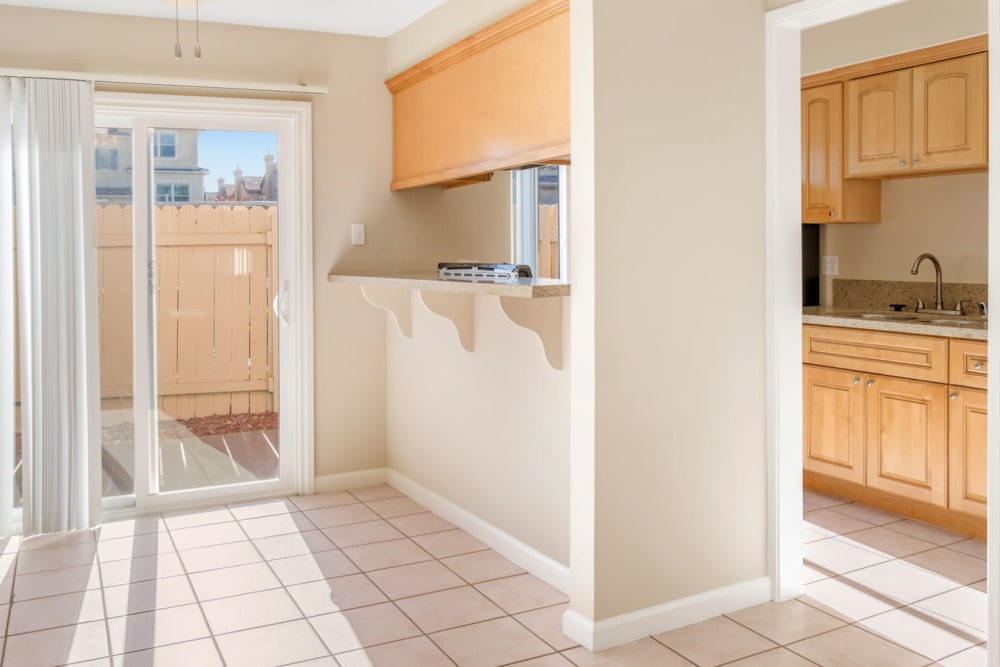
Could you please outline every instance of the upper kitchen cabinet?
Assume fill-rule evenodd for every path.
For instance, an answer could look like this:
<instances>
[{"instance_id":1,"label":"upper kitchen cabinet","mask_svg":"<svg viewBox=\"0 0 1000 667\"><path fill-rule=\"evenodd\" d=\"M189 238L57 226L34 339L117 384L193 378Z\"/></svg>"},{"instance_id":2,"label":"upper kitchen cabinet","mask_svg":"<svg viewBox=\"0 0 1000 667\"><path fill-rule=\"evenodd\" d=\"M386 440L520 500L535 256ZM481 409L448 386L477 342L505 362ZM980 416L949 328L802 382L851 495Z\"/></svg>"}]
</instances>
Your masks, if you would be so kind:
<instances>
[{"instance_id":1,"label":"upper kitchen cabinet","mask_svg":"<svg viewBox=\"0 0 1000 667\"><path fill-rule=\"evenodd\" d=\"M849 80L847 84L847 172L851 177L884 177L915 174L921 172L962 171L987 168L987 101L986 52Z\"/></svg>"},{"instance_id":2,"label":"upper kitchen cabinet","mask_svg":"<svg viewBox=\"0 0 1000 667\"><path fill-rule=\"evenodd\" d=\"M878 180L845 179L843 165L843 83L834 83L803 90L801 102L802 160L802 221L810 223L852 222L880 222L880 204L881 184Z\"/></svg>"},{"instance_id":3,"label":"upper kitchen cabinet","mask_svg":"<svg viewBox=\"0 0 1000 667\"><path fill-rule=\"evenodd\" d=\"M434 184L452 185L476 182L494 170L544 162L567 161L570 149L569 19L569 0L539 0L385 82L393 97L393 170L392 191Z\"/></svg>"}]
</instances>

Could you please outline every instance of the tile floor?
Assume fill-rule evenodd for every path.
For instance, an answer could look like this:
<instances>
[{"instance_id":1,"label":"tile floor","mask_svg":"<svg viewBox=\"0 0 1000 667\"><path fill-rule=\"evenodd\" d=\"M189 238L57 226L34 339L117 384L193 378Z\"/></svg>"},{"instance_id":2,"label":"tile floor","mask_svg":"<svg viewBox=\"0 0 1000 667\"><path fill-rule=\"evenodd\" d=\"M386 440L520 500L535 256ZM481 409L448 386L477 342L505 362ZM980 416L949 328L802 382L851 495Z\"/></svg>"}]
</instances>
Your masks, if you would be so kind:
<instances>
[{"instance_id":1,"label":"tile floor","mask_svg":"<svg viewBox=\"0 0 1000 667\"><path fill-rule=\"evenodd\" d=\"M2 664L10 667L55 665L241 667L289 665L344 667L484 667L513 664L535 667L720 665L793 666L985 665L985 549L983 543L858 505L808 492L805 499L806 594L798 600L755 607L592 655L561 635L561 619L568 598L390 487L380 487L262 502L196 513L151 517L105 525L95 530L0 542L0 613Z\"/></svg>"}]
</instances>

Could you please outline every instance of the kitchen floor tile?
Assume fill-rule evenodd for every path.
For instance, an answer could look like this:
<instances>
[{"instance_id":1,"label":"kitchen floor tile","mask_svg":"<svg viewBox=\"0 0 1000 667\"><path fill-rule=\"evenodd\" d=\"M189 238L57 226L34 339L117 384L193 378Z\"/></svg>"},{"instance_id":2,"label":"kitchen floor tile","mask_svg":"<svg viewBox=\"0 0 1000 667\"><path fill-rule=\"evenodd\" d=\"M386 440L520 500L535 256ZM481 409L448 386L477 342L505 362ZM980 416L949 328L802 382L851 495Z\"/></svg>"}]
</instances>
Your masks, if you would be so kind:
<instances>
[{"instance_id":1,"label":"kitchen floor tile","mask_svg":"<svg viewBox=\"0 0 1000 667\"><path fill-rule=\"evenodd\" d=\"M956 625L951 625L929 616L921 614L913 608L904 608L891 611L862 621L858 624L871 632L933 660L937 660L974 646L981 642L983 638L972 635Z\"/></svg>"},{"instance_id":2,"label":"kitchen floor tile","mask_svg":"<svg viewBox=\"0 0 1000 667\"><path fill-rule=\"evenodd\" d=\"M217 635L295 620L302 618L302 614L287 592L283 588L264 591L203 602L201 605L213 634Z\"/></svg>"},{"instance_id":3,"label":"kitchen floor tile","mask_svg":"<svg viewBox=\"0 0 1000 667\"><path fill-rule=\"evenodd\" d=\"M430 512L426 512L396 517L395 516L386 520L406 535L412 537L412 536L455 529L455 525L445 520Z\"/></svg>"},{"instance_id":4,"label":"kitchen floor tile","mask_svg":"<svg viewBox=\"0 0 1000 667\"><path fill-rule=\"evenodd\" d=\"M986 578L986 561L969 555L946 548L941 548L912 555L903 559L907 562L963 585L967 585Z\"/></svg>"},{"instance_id":5,"label":"kitchen floor tile","mask_svg":"<svg viewBox=\"0 0 1000 667\"><path fill-rule=\"evenodd\" d=\"M373 544L350 547L343 550L346 555L364 572L432 560L430 555L409 539L400 539Z\"/></svg>"},{"instance_id":6,"label":"kitchen floor tile","mask_svg":"<svg viewBox=\"0 0 1000 667\"><path fill-rule=\"evenodd\" d=\"M201 639L193 641L168 645L120 655L112 656L112 666L117 667L168 667L176 665L189 665L193 667L225 667L212 639Z\"/></svg>"},{"instance_id":7,"label":"kitchen floor tile","mask_svg":"<svg viewBox=\"0 0 1000 667\"><path fill-rule=\"evenodd\" d=\"M517 614L514 618L555 649L560 651L575 647L576 643L563 634L563 615L569 607L568 602Z\"/></svg>"},{"instance_id":8,"label":"kitchen floor tile","mask_svg":"<svg viewBox=\"0 0 1000 667\"><path fill-rule=\"evenodd\" d=\"M971 587L961 587L914 603L914 607L932 612L938 615L957 622L983 633L987 632L987 594Z\"/></svg>"},{"instance_id":9,"label":"kitchen floor tile","mask_svg":"<svg viewBox=\"0 0 1000 667\"><path fill-rule=\"evenodd\" d=\"M301 511L297 506L288 499L283 498L272 500L260 501L228 506L229 510L235 519L242 520L293 513Z\"/></svg>"},{"instance_id":10,"label":"kitchen floor tile","mask_svg":"<svg viewBox=\"0 0 1000 667\"><path fill-rule=\"evenodd\" d=\"M803 556L805 563L819 569L841 574L868 567L885 561L890 558L834 538L803 544Z\"/></svg>"},{"instance_id":11,"label":"kitchen floor tile","mask_svg":"<svg viewBox=\"0 0 1000 667\"><path fill-rule=\"evenodd\" d=\"M218 509L199 512L186 512L169 515L164 515L164 520L169 530L174 531L174 530L231 522L236 518L226 507Z\"/></svg>"},{"instance_id":12,"label":"kitchen floor tile","mask_svg":"<svg viewBox=\"0 0 1000 667\"><path fill-rule=\"evenodd\" d=\"M138 517L134 519L107 523L100 526L95 529L96 536L98 540L116 539L150 533L163 532L167 530L166 522L160 516L149 516L145 517Z\"/></svg>"},{"instance_id":13,"label":"kitchen floor tile","mask_svg":"<svg viewBox=\"0 0 1000 667\"><path fill-rule=\"evenodd\" d=\"M330 507L355 504L359 502L357 498L345 491L328 492L309 496L295 496L288 499L291 502L301 511L313 510Z\"/></svg>"},{"instance_id":14,"label":"kitchen floor tile","mask_svg":"<svg viewBox=\"0 0 1000 667\"><path fill-rule=\"evenodd\" d=\"M677 653L698 665L718 665L743 658L775 648L776 644L725 617L717 617L712 619L653 636L653 638Z\"/></svg>"},{"instance_id":15,"label":"kitchen floor tile","mask_svg":"<svg viewBox=\"0 0 1000 667\"><path fill-rule=\"evenodd\" d=\"M887 557L898 558L937 548L935 544L883 527L877 527L856 532L834 539L856 546L867 549Z\"/></svg>"},{"instance_id":16,"label":"kitchen floor tile","mask_svg":"<svg viewBox=\"0 0 1000 667\"><path fill-rule=\"evenodd\" d=\"M210 633L197 604L195 604L112 618L107 621L112 654L119 654L208 637Z\"/></svg>"},{"instance_id":17,"label":"kitchen floor tile","mask_svg":"<svg viewBox=\"0 0 1000 667\"><path fill-rule=\"evenodd\" d=\"M4 656L5 664L30 666L43 665L59 665L102 658L109 655L108 642L104 620L42 631L7 637L4 648Z\"/></svg>"},{"instance_id":18,"label":"kitchen floor tile","mask_svg":"<svg viewBox=\"0 0 1000 667\"><path fill-rule=\"evenodd\" d=\"M810 527L812 524L807 524L804 522L801 530L802 534L802 540L803 544L819 540L828 538L833 536L830 531L821 531L815 530Z\"/></svg>"},{"instance_id":19,"label":"kitchen floor tile","mask_svg":"<svg viewBox=\"0 0 1000 667\"><path fill-rule=\"evenodd\" d=\"M372 486L349 489L348 492L362 502L367 502L371 501L404 496L404 494L388 484L381 484Z\"/></svg>"},{"instance_id":20,"label":"kitchen floor tile","mask_svg":"<svg viewBox=\"0 0 1000 667\"><path fill-rule=\"evenodd\" d=\"M750 629L780 645L787 644L843 626L844 622L837 618L816 609L797 600L791 600L781 603L770 602L726 615L732 620Z\"/></svg>"},{"instance_id":21,"label":"kitchen floor tile","mask_svg":"<svg viewBox=\"0 0 1000 667\"><path fill-rule=\"evenodd\" d=\"M269 564L283 585L287 586L355 574L359 572L358 568L339 550L330 550L317 553L273 560Z\"/></svg>"},{"instance_id":22,"label":"kitchen floor tile","mask_svg":"<svg viewBox=\"0 0 1000 667\"><path fill-rule=\"evenodd\" d=\"M95 543L89 542L63 546L37 549L22 553L17 557L16 575L26 574L90 565L97 561L97 547Z\"/></svg>"},{"instance_id":23,"label":"kitchen floor tile","mask_svg":"<svg viewBox=\"0 0 1000 667\"><path fill-rule=\"evenodd\" d=\"M646 638L600 652L591 652L581 647L575 648L563 653L573 664L582 667L691 667L692 663L657 641L651 638Z\"/></svg>"},{"instance_id":24,"label":"kitchen floor tile","mask_svg":"<svg viewBox=\"0 0 1000 667\"><path fill-rule=\"evenodd\" d=\"M494 551L487 550L441 559L442 563L461 577L466 581L473 584L525 573L523 569Z\"/></svg>"},{"instance_id":25,"label":"kitchen floor tile","mask_svg":"<svg viewBox=\"0 0 1000 667\"><path fill-rule=\"evenodd\" d=\"M386 597L363 573L300 584L288 587L289 593L306 616L315 616L386 602Z\"/></svg>"},{"instance_id":26,"label":"kitchen floor tile","mask_svg":"<svg viewBox=\"0 0 1000 667\"><path fill-rule=\"evenodd\" d=\"M323 529L323 533L337 546L342 549L349 547L404 538L406 536L384 520L373 521Z\"/></svg>"},{"instance_id":27,"label":"kitchen floor tile","mask_svg":"<svg viewBox=\"0 0 1000 667\"><path fill-rule=\"evenodd\" d=\"M92 544L95 540L95 531L88 529L38 535L23 539L19 544L19 548L22 553L28 551L43 548L66 546L77 544Z\"/></svg>"},{"instance_id":28,"label":"kitchen floor tile","mask_svg":"<svg viewBox=\"0 0 1000 667\"><path fill-rule=\"evenodd\" d=\"M514 614L557 604L568 602L568 596L529 573L477 584L476 588L510 614Z\"/></svg>"},{"instance_id":29,"label":"kitchen floor tile","mask_svg":"<svg viewBox=\"0 0 1000 667\"><path fill-rule=\"evenodd\" d=\"M836 576L836 574L822 569L803 564L802 573L802 580L803 585Z\"/></svg>"},{"instance_id":30,"label":"kitchen floor tile","mask_svg":"<svg viewBox=\"0 0 1000 667\"><path fill-rule=\"evenodd\" d=\"M166 577L176 576L186 574L177 553L166 553L126 560L100 564L101 575L104 586L111 586Z\"/></svg>"},{"instance_id":31,"label":"kitchen floor tile","mask_svg":"<svg viewBox=\"0 0 1000 667\"><path fill-rule=\"evenodd\" d=\"M174 546L167 532L159 532L114 539L102 540L97 543L97 551L99 562L109 562L156 554L169 553L175 551Z\"/></svg>"},{"instance_id":32,"label":"kitchen floor tile","mask_svg":"<svg viewBox=\"0 0 1000 667\"><path fill-rule=\"evenodd\" d=\"M486 550L490 548L464 531L458 529L433 533L412 537L411 539L436 558L443 558Z\"/></svg>"},{"instance_id":33,"label":"kitchen floor tile","mask_svg":"<svg viewBox=\"0 0 1000 667\"><path fill-rule=\"evenodd\" d=\"M548 655L516 663L513 667L571 667L573 663L558 653L554 653Z\"/></svg>"},{"instance_id":34,"label":"kitchen floor tile","mask_svg":"<svg viewBox=\"0 0 1000 667\"><path fill-rule=\"evenodd\" d=\"M959 586L954 582L901 560L895 560L846 574L843 578L845 581L852 582L864 590L909 604L921 599L934 596Z\"/></svg>"},{"instance_id":35,"label":"kitchen floor tile","mask_svg":"<svg viewBox=\"0 0 1000 667\"><path fill-rule=\"evenodd\" d=\"M874 527L874 524L839 513L831 509L823 509L805 513L803 518L807 527L818 532L827 531L833 535L841 535Z\"/></svg>"},{"instance_id":36,"label":"kitchen floor tile","mask_svg":"<svg viewBox=\"0 0 1000 667\"><path fill-rule=\"evenodd\" d=\"M503 611L470 586L463 587L397 600L396 605L425 633L430 633L501 617L505 615Z\"/></svg>"},{"instance_id":37,"label":"kitchen floor tile","mask_svg":"<svg viewBox=\"0 0 1000 667\"><path fill-rule=\"evenodd\" d=\"M904 533L935 544L939 546L944 546L967 539L966 536L934 526L910 519L907 519L899 522L886 525L889 529Z\"/></svg>"},{"instance_id":38,"label":"kitchen floor tile","mask_svg":"<svg viewBox=\"0 0 1000 667\"><path fill-rule=\"evenodd\" d=\"M837 506L850 503L848 500L837 498L833 496L809 489L803 489L803 509L805 512Z\"/></svg>"},{"instance_id":39,"label":"kitchen floor tile","mask_svg":"<svg viewBox=\"0 0 1000 667\"><path fill-rule=\"evenodd\" d=\"M431 635L430 639L460 667L492 667L496 665L504 665L550 654L553 650L525 628L509 617L502 618L444 631Z\"/></svg>"},{"instance_id":40,"label":"kitchen floor tile","mask_svg":"<svg viewBox=\"0 0 1000 667\"><path fill-rule=\"evenodd\" d=\"M332 654L336 654L357 649L414 637L421 635L419 628L415 625L392 603L385 603L336 613L313 617L309 621Z\"/></svg>"},{"instance_id":41,"label":"kitchen floor tile","mask_svg":"<svg viewBox=\"0 0 1000 667\"><path fill-rule=\"evenodd\" d=\"M196 603L197 601L186 576L176 576L104 588L105 609L108 617L113 617Z\"/></svg>"},{"instance_id":42,"label":"kitchen floor tile","mask_svg":"<svg viewBox=\"0 0 1000 667\"><path fill-rule=\"evenodd\" d=\"M190 581L200 601L204 601L281 587L281 583L272 573L266 564L260 563L236 566L223 569L197 573L190 575Z\"/></svg>"},{"instance_id":43,"label":"kitchen floor tile","mask_svg":"<svg viewBox=\"0 0 1000 667\"><path fill-rule=\"evenodd\" d=\"M979 645L940 660L937 664L943 667L988 667L987 658L987 650L985 645Z\"/></svg>"},{"instance_id":44,"label":"kitchen floor tile","mask_svg":"<svg viewBox=\"0 0 1000 667\"><path fill-rule=\"evenodd\" d=\"M71 593L100 588L99 566L95 564L49 571L33 574L18 575L13 584L14 601Z\"/></svg>"},{"instance_id":45,"label":"kitchen floor tile","mask_svg":"<svg viewBox=\"0 0 1000 667\"><path fill-rule=\"evenodd\" d=\"M316 528L300 511L295 513L283 514L240 520L239 524L250 539L270 537L278 535L293 534L314 529Z\"/></svg>"},{"instance_id":46,"label":"kitchen floor tile","mask_svg":"<svg viewBox=\"0 0 1000 667\"><path fill-rule=\"evenodd\" d=\"M334 527L377 520L379 516L365 505L360 503L354 503L304 511L306 518L319 529Z\"/></svg>"},{"instance_id":47,"label":"kitchen floor tile","mask_svg":"<svg viewBox=\"0 0 1000 667\"><path fill-rule=\"evenodd\" d=\"M804 595L799 600L829 614L849 622L853 622L879 614L901 606L903 603L888 596L870 590L866 586L838 577L820 581L804 586Z\"/></svg>"},{"instance_id":48,"label":"kitchen floor tile","mask_svg":"<svg viewBox=\"0 0 1000 667\"><path fill-rule=\"evenodd\" d=\"M949 544L947 548L954 550L985 560L987 557L987 546L985 541L971 538L958 542Z\"/></svg>"},{"instance_id":49,"label":"kitchen floor tile","mask_svg":"<svg viewBox=\"0 0 1000 667\"><path fill-rule=\"evenodd\" d=\"M830 507L830 511L878 526L901 521L903 518L898 515L865 505L851 502L847 504Z\"/></svg>"},{"instance_id":50,"label":"kitchen floor tile","mask_svg":"<svg viewBox=\"0 0 1000 667\"><path fill-rule=\"evenodd\" d=\"M928 662L926 658L854 626L848 626L789 645L786 648L824 667L857 667L862 664L883 667L924 667Z\"/></svg>"},{"instance_id":51,"label":"kitchen floor tile","mask_svg":"<svg viewBox=\"0 0 1000 667\"><path fill-rule=\"evenodd\" d=\"M193 573L261 562L261 557L254 545L247 541L241 541L224 544L180 551L178 554L188 573Z\"/></svg>"},{"instance_id":52,"label":"kitchen floor tile","mask_svg":"<svg viewBox=\"0 0 1000 667\"><path fill-rule=\"evenodd\" d=\"M454 667L454 663L425 636L421 636L339 654L336 657L338 664L344 667L402 667L406 666L421 667Z\"/></svg>"},{"instance_id":53,"label":"kitchen floor tile","mask_svg":"<svg viewBox=\"0 0 1000 667\"><path fill-rule=\"evenodd\" d=\"M253 540L253 544L264 559L271 560L315 553L336 549L334 543L319 530L309 530L299 533L262 538Z\"/></svg>"},{"instance_id":54,"label":"kitchen floor tile","mask_svg":"<svg viewBox=\"0 0 1000 667\"><path fill-rule=\"evenodd\" d=\"M7 633L12 635L101 620L104 618L103 598L100 589L15 602L10 606Z\"/></svg>"},{"instance_id":55,"label":"kitchen floor tile","mask_svg":"<svg viewBox=\"0 0 1000 667\"><path fill-rule=\"evenodd\" d=\"M287 665L329 655L328 651L307 621L299 620L222 635L216 637L219 649L227 664L242 667L272 667L276 665Z\"/></svg>"},{"instance_id":56,"label":"kitchen floor tile","mask_svg":"<svg viewBox=\"0 0 1000 667\"><path fill-rule=\"evenodd\" d=\"M171 530L170 535L178 551L248 540L247 536L236 521Z\"/></svg>"},{"instance_id":57,"label":"kitchen floor tile","mask_svg":"<svg viewBox=\"0 0 1000 667\"><path fill-rule=\"evenodd\" d=\"M753 656L732 662L726 664L726 667L815 667L815 663L805 659L794 653L784 648L776 648Z\"/></svg>"},{"instance_id":58,"label":"kitchen floor tile","mask_svg":"<svg viewBox=\"0 0 1000 667\"><path fill-rule=\"evenodd\" d=\"M368 572L368 577L391 599L399 599L464 586L465 582L435 560Z\"/></svg>"},{"instance_id":59,"label":"kitchen floor tile","mask_svg":"<svg viewBox=\"0 0 1000 667\"><path fill-rule=\"evenodd\" d=\"M970 587L974 588L983 592L987 592L987 582L984 578L984 580L970 584Z\"/></svg>"},{"instance_id":60,"label":"kitchen floor tile","mask_svg":"<svg viewBox=\"0 0 1000 667\"><path fill-rule=\"evenodd\" d=\"M383 518L389 518L415 514L426 512L426 508L407 497L402 497L381 499L366 502L367 506Z\"/></svg>"}]
</instances>

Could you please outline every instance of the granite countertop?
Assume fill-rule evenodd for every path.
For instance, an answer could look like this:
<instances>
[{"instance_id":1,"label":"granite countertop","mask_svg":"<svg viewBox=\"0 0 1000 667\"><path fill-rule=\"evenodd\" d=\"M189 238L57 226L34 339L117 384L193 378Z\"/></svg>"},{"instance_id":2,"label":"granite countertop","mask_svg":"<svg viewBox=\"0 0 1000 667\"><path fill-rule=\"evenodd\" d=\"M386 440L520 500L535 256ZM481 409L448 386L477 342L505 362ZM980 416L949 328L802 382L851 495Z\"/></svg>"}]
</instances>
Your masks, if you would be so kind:
<instances>
[{"instance_id":1,"label":"granite countertop","mask_svg":"<svg viewBox=\"0 0 1000 667\"><path fill-rule=\"evenodd\" d=\"M893 313L886 311L829 306L812 306L803 308L803 323L894 332L979 340L987 340L987 318L979 316L946 316L921 313ZM915 319L896 321L864 318L868 314L907 315ZM952 323L943 323L944 319Z\"/></svg>"},{"instance_id":2,"label":"granite countertop","mask_svg":"<svg viewBox=\"0 0 1000 667\"><path fill-rule=\"evenodd\" d=\"M542 278L522 278L515 281L490 282L482 281L439 280L436 274L395 274L367 275L359 274L349 275L330 273L327 280L332 283L367 284L403 288L460 293L528 298L562 297L570 295L570 284L564 281Z\"/></svg>"}]
</instances>

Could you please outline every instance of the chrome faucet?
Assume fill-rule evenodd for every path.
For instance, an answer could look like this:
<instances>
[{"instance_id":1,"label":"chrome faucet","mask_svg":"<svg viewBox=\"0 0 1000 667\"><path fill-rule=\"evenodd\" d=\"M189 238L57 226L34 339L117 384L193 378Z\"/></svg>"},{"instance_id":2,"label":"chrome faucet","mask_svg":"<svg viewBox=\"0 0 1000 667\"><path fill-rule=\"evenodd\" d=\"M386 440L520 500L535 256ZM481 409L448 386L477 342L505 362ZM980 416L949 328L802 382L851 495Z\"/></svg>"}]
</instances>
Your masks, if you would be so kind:
<instances>
[{"instance_id":1,"label":"chrome faucet","mask_svg":"<svg viewBox=\"0 0 1000 667\"><path fill-rule=\"evenodd\" d=\"M917 275L919 270L920 265L924 259L929 259L933 264L935 271L935 284L936 292L934 309L923 308L923 301L918 300L917 312L922 312L953 315L961 315L961 301L957 304L955 309L951 310L944 309L942 294L942 272L940 263L936 257L929 253L923 253L916 258L911 268L911 274Z\"/></svg>"}]
</instances>

